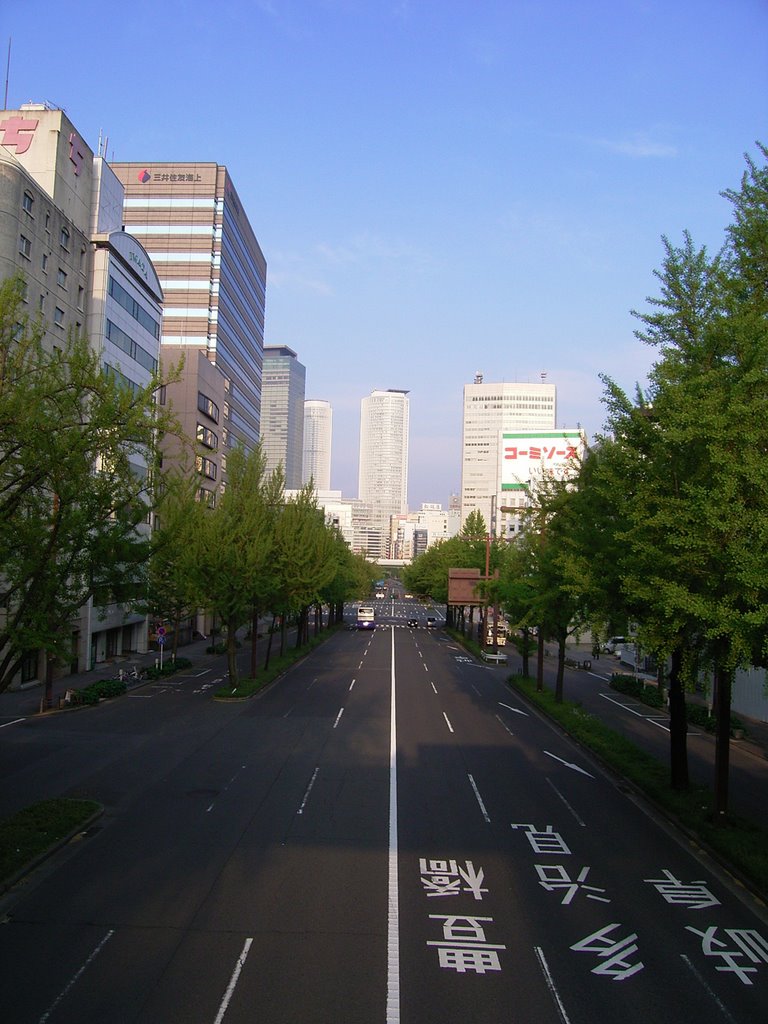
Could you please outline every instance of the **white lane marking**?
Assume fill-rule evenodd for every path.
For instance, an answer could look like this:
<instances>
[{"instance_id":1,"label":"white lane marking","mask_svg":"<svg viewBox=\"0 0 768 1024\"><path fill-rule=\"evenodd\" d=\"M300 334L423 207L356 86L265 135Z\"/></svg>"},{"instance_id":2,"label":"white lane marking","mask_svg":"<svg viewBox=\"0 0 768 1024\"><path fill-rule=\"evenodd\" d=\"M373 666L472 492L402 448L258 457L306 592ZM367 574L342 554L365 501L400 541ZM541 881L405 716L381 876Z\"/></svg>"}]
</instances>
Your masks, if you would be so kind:
<instances>
[{"instance_id":1,"label":"white lane marking","mask_svg":"<svg viewBox=\"0 0 768 1024\"><path fill-rule=\"evenodd\" d=\"M497 714L495 717L506 731L508 732L511 737L515 735L509 728L502 718Z\"/></svg>"},{"instance_id":2,"label":"white lane marking","mask_svg":"<svg viewBox=\"0 0 768 1024\"><path fill-rule=\"evenodd\" d=\"M21 718L4 723L0 726L2 728L25 721L25 718Z\"/></svg>"},{"instance_id":3,"label":"white lane marking","mask_svg":"<svg viewBox=\"0 0 768 1024\"><path fill-rule=\"evenodd\" d=\"M622 709L651 724L655 725L669 734L670 729L668 723L670 717L666 715L662 716L647 714L632 707L606 694L601 694L598 695Z\"/></svg>"},{"instance_id":4,"label":"white lane marking","mask_svg":"<svg viewBox=\"0 0 768 1024\"><path fill-rule=\"evenodd\" d=\"M388 895L387 981L386 1024L400 1024L400 975L399 952L399 900L398 855L397 788L397 753L395 659L394 630L392 630L391 657L390 760L389 811Z\"/></svg>"},{"instance_id":5,"label":"white lane marking","mask_svg":"<svg viewBox=\"0 0 768 1024\"><path fill-rule=\"evenodd\" d=\"M342 707L339 712L335 721L334 724L333 728L336 729L342 716L344 711L344 707Z\"/></svg>"},{"instance_id":6,"label":"white lane marking","mask_svg":"<svg viewBox=\"0 0 768 1024\"><path fill-rule=\"evenodd\" d=\"M214 1024L221 1024L227 1009L246 959L250 950L253 940L252 938L247 938L245 942L234 969L228 986L214 1022Z\"/></svg>"},{"instance_id":7,"label":"white lane marking","mask_svg":"<svg viewBox=\"0 0 768 1024\"><path fill-rule=\"evenodd\" d=\"M534 947L534 951L539 962L540 968L544 976L547 986L559 1012L562 1024L570 1024L566 1011L556 987L542 949L539 947Z\"/></svg>"},{"instance_id":8,"label":"white lane marking","mask_svg":"<svg viewBox=\"0 0 768 1024\"><path fill-rule=\"evenodd\" d=\"M107 942L114 935L115 929L110 929L98 945L93 950L79 969L70 980L62 991L49 1008L40 1019L39 1024L45 1024L49 1017L79 979L91 963L100 952Z\"/></svg>"},{"instance_id":9,"label":"white lane marking","mask_svg":"<svg viewBox=\"0 0 768 1024\"><path fill-rule=\"evenodd\" d=\"M474 779L472 775L468 773L468 777L475 794L477 800L484 818L487 823L490 823L490 819Z\"/></svg>"},{"instance_id":10,"label":"white lane marking","mask_svg":"<svg viewBox=\"0 0 768 1024\"><path fill-rule=\"evenodd\" d=\"M574 770L591 778L595 777L574 763L568 762L560 758L545 749L543 753L564 765Z\"/></svg>"},{"instance_id":11,"label":"white lane marking","mask_svg":"<svg viewBox=\"0 0 768 1024\"><path fill-rule=\"evenodd\" d=\"M527 712L515 707L509 705L502 702L498 702L500 706L502 706L518 714L528 717Z\"/></svg>"},{"instance_id":12,"label":"white lane marking","mask_svg":"<svg viewBox=\"0 0 768 1024\"><path fill-rule=\"evenodd\" d=\"M447 714L443 711L443 716L451 733L453 734L454 730L448 718Z\"/></svg>"},{"instance_id":13,"label":"white lane marking","mask_svg":"<svg viewBox=\"0 0 768 1024\"><path fill-rule=\"evenodd\" d=\"M716 1004L725 1018L732 1024L737 1024L735 1019L708 984L704 978L692 963L687 955L681 953L681 958L686 964L696 978Z\"/></svg>"},{"instance_id":14,"label":"white lane marking","mask_svg":"<svg viewBox=\"0 0 768 1024\"><path fill-rule=\"evenodd\" d=\"M244 770L247 766L243 764L240 769L236 772L224 786L221 791L220 795L227 792L227 791L238 776L242 770ZM206 813L210 812L215 805L216 801L214 800L208 807L206 810Z\"/></svg>"},{"instance_id":15,"label":"white lane marking","mask_svg":"<svg viewBox=\"0 0 768 1024\"><path fill-rule=\"evenodd\" d=\"M425 671L429 671L428 667L426 663L424 663L423 666Z\"/></svg>"},{"instance_id":16,"label":"white lane marking","mask_svg":"<svg viewBox=\"0 0 768 1024\"><path fill-rule=\"evenodd\" d=\"M319 771L319 765L315 769L304 795L302 802L297 814L301 815L303 812Z\"/></svg>"},{"instance_id":17,"label":"white lane marking","mask_svg":"<svg viewBox=\"0 0 768 1024\"><path fill-rule=\"evenodd\" d=\"M579 816L563 795L560 792L548 777L546 780L556 794L562 801L581 827L586 827L585 823Z\"/></svg>"},{"instance_id":18,"label":"white lane marking","mask_svg":"<svg viewBox=\"0 0 768 1024\"><path fill-rule=\"evenodd\" d=\"M355 681L354 677L348 689L350 691L352 690L355 684L356 680Z\"/></svg>"},{"instance_id":19,"label":"white lane marking","mask_svg":"<svg viewBox=\"0 0 768 1024\"><path fill-rule=\"evenodd\" d=\"M430 684L435 694L438 692L433 681L430 680Z\"/></svg>"}]
</instances>

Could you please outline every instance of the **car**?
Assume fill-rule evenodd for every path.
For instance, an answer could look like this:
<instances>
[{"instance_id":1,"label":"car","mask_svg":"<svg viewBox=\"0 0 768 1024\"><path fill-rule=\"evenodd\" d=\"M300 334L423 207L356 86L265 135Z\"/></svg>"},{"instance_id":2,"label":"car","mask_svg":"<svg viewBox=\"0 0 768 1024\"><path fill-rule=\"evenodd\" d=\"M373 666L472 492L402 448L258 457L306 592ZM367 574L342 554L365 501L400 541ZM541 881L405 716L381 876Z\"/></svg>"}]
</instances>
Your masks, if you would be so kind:
<instances>
[{"instance_id":1,"label":"car","mask_svg":"<svg viewBox=\"0 0 768 1024\"><path fill-rule=\"evenodd\" d=\"M609 639L602 649L607 653L616 655L621 647L622 648L635 642L633 637L615 636Z\"/></svg>"},{"instance_id":2,"label":"car","mask_svg":"<svg viewBox=\"0 0 768 1024\"><path fill-rule=\"evenodd\" d=\"M414 617L412 617L407 620L407 625L410 627L418 627L419 623L418 624L418 619Z\"/></svg>"},{"instance_id":3,"label":"car","mask_svg":"<svg viewBox=\"0 0 768 1024\"><path fill-rule=\"evenodd\" d=\"M426 626L429 628L433 628L437 626L437 619L433 616L428 616L426 622Z\"/></svg>"}]
</instances>

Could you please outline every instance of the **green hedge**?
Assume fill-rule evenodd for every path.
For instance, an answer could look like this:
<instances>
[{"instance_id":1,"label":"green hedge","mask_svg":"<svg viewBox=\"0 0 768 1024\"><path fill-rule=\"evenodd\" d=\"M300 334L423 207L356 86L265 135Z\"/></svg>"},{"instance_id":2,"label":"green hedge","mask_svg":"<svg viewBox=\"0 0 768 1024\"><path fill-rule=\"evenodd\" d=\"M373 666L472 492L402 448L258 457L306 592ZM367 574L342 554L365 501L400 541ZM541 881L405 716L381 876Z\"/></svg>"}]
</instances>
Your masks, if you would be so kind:
<instances>
[{"instance_id":1,"label":"green hedge","mask_svg":"<svg viewBox=\"0 0 768 1024\"><path fill-rule=\"evenodd\" d=\"M127 686L126 682L116 679L107 679L94 682L81 689L68 691L71 695L70 703L74 705L92 705L98 703L102 699L107 699L122 695L126 692Z\"/></svg>"},{"instance_id":2,"label":"green hedge","mask_svg":"<svg viewBox=\"0 0 768 1024\"><path fill-rule=\"evenodd\" d=\"M172 675L178 671L188 668L192 665L192 661L188 658L184 657L176 657L175 659L169 658L165 660L162 666L156 665L148 667L146 673L148 679L157 679Z\"/></svg>"}]
</instances>

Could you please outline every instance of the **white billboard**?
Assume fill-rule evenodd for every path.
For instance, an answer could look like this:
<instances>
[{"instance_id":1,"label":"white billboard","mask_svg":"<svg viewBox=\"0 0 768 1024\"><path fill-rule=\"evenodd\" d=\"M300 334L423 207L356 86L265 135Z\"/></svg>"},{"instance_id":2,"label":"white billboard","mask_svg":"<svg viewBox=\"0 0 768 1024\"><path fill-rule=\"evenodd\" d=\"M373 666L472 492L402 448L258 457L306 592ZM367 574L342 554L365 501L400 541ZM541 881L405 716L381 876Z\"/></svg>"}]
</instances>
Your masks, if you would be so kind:
<instances>
[{"instance_id":1,"label":"white billboard","mask_svg":"<svg viewBox=\"0 0 768 1024\"><path fill-rule=\"evenodd\" d=\"M563 479L577 472L586 444L585 434L580 428L545 431L500 432L500 442L501 492L523 491L535 487L543 477Z\"/></svg>"}]
</instances>

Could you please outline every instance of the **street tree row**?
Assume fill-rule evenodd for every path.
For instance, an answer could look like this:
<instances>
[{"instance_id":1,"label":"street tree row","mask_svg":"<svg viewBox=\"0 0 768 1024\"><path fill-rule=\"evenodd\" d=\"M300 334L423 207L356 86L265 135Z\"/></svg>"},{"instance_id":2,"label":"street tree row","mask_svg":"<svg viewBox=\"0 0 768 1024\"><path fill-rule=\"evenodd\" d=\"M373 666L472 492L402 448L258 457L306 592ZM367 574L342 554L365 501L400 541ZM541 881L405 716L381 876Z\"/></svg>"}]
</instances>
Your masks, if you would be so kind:
<instances>
[{"instance_id":1,"label":"street tree row","mask_svg":"<svg viewBox=\"0 0 768 1024\"><path fill-rule=\"evenodd\" d=\"M632 622L643 649L656 657L670 694L672 786L687 787L685 691L707 676L711 680L716 718L715 812L722 817L727 810L731 686L737 668L768 663L768 172L766 147L758 144L762 163L749 158L739 188L722 192L733 213L721 248L715 255L696 245L687 232L678 246L665 239L663 264L656 273L661 293L648 299L648 310L634 314L641 323L636 335L658 352L645 386L629 397L607 376L603 376L606 423L569 481L545 480L532 493L521 538L504 547L494 540L490 554L501 570L495 593L517 625L537 627L540 638L557 642L560 657L556 693L561 699L565 642L570 631L591 632L598 639L625 633ZM443 555L454 556L446 545L411 568L432 594L441 593L434 568ZM483 533L476 522L468 533Z\"/></svg>"},{"instance_id":2,"label":"street tree row","mask_svg":"<svg viewBox=\"0 0 768 1024\"><path fill-rule=\"evenodd\" d=\"M0 693L12 683L26 659L42 651L48 693L55 663L68 664L73 658L73 636L80 610L91 600L96 609L113 603L177 622L181 610L210 609L228 628L229 638L257 611L298 616L300 644L305 637L308 609L321 600L336 609L345 598L368 592L376 570L362 559L352 555L338 532L326 525L308 487L292 500L284 501L282 473L266 474L261 450L229 452L228 486L214 509L199 503L194 471L194 441L182 437L173 411L156 403L157 389L175 377L175 367L154 375L144 389L104 372L100 357L85 336L72 334L53 347L46 338L46 325L25 315L25 280L19 275L0 281ZM174 433L190 456L190 472L186 477L162 467L162 441ZM153 532L148 526L157 519L160 528Z\"/></svg>"}]
</instances>

